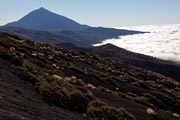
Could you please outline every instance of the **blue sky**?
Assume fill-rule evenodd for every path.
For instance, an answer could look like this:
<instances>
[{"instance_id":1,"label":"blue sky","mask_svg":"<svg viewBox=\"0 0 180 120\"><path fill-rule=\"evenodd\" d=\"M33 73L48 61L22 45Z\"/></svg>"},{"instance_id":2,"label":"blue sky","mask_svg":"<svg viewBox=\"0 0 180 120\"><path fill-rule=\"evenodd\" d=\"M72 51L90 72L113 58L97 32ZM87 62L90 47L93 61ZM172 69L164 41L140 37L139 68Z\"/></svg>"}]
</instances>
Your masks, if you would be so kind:
<instances>
[{"instance_id":1,"label":"blue sky","mask_svg":"<svg viewBox=\"0 0 180 120\"><path fill-rule=\"evenodd\" d=\"M180 0L0 0L1 4L0 5L0 25L13 21L15 21L19 19L31 11L38 8L43 7L49 10L73 19L78 22L83 24L87 24L93 26L117 27L124 26L138 25L157 24L169 24L176 23L174 24L180 23Z\"/></svg>"}]
</instances>

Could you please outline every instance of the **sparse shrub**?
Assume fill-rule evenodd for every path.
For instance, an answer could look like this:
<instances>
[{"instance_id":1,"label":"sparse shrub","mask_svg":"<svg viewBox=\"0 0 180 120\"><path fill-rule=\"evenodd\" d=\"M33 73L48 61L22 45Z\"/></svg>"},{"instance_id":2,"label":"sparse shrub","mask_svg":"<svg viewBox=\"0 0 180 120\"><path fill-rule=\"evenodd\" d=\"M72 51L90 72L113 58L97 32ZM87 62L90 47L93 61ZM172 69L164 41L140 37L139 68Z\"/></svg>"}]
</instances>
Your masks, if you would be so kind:
<instances>
[{"instance_id":1,"label":"sparse shrub","mask_svg":"<svg viewBox=\"0 0 180 120\"><path fill-rule=\"evenodd\" d=\"M135 86L139 86L141 85L137 82L132 82L131 84Z\"/></svg>"},{"instance_id":2,"label":"sparse shrub","mask_svg":"<svg viewBox=\"0 0 180 120\"><path fill-rule=\"evenodd\" d=\"M88 106L87 111L87 115L92 118L95 119L97 119L102 120L100 119L107 120L135 120L135 118L132 114L128 113L125 109L121 108L116 108L108 105L102 102L98 101L92 101Z\"/></svg>"},{"instance_id":3,"label":"sparse shrub","mask_svg":"<svg viewBox=\"0 0 180 120\"><path fill-rule=\"evenodd\" d=\"M87 107L89 103L92 99L91 95L87 93L83 93L79 90L68 85L63 83L58 83L61 82L56 80L49 83L47 81L41 82L37 85L37 88L39 92L50 104L55 105L57 106L66 108L70 110L79 112L81 113L86 112ZM64 85L61 85L62 84Z\"/></svg>"},{"instance_id":4,"label":"sparse shrub","mask_svg":"<svg viewBox=\"0 0 180 120\"><path fill-rule=\"evenodd\" d=\"M156 96L154 96L148 93L143 93L143 94L146 99L146 101L154 105L155 107L164 109L167 107L162 103L164 102L160 101L157 97L156 99Z\"/></svg>"},{"instance_id":5,"label":"sparse shrub","mask_svg":"<svg viewBox=\"0 0 180 120\"><path fill-rule=\"evenodd\" d=\"M17 66L21 66L23 64L23 60L24 60L22 56L17 56L16 54L12 53L11 53L5 49L1 49L0 52L0 56L5 59L12 63L13 64Z\"/></svg>"},{"instance_id":6,"label":"sparse shrub","mask_svg":"<svg viewBox=\"0 0 180 120\"><path fill-rule=\"evenodd\" d=\"M28 71L22 71L19 76L21 78L24 80L29 82L34 85L38 82L40 81L39 78L30 72Z\"/></svg>"},{"instance_id":7,"label":"sparse shrub","mask_svg":"<svg viewBox=\"0 0 180 120\"><path fill-rule=\"evenodd\" d=\"M134 101L143 105L153 108L155 108L155 106L149 102L148 102L146 98L141 96L142 97L138 97L134 98Z\"/></svg>"},{"instance_id":8,"label":"sparse shrub","mask_svg":"<svg viewBox=\"0 0 180 120\"><path fill-rule=\"evenodd\" d=\"M75 91L75 92L70 93L69 98L70 96L70 101L68 106L73 110L75 110L81 112L85 112L89 103L92 99L90 95L88 94L83 93L79 91Z\"/></svg>"},{"instance_id":9,"label":"sparse shrub","mask_svg":"<svg viewBox=\"0 0 180 120\"><path fill-rule=\"evenodd\" d=\"M22 66L23 62L23 57L14 55L12 55L11 57L10 55L10 60L14 65L18 66Z\"/></svg>"},{"instance_id":10,"label":"sparse shrub","mask_svg":"<svg viewBox=\"0 0 180 120\"><path fill-rule=\"evenodd\" d=\"M127 92L128 96L130 96L134 98L139 97L134 93L128 92L128 94Z\"/></svg>"}]
</instances>

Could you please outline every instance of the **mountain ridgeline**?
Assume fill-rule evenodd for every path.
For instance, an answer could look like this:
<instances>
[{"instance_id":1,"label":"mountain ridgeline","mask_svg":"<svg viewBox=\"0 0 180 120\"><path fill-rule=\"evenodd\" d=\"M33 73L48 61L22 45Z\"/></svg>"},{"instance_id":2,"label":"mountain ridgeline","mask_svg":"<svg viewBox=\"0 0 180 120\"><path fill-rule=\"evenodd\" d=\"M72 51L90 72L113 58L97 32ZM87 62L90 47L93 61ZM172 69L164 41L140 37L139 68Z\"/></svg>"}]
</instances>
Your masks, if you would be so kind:
<instances>
[{"instance_id":1,"label":"mountain ridgeline","mask_svg":"<svg viewBox=\"0 0 180 120\"><path fill-rule=\"evenodd\" d=\"M6 26L20 27L30 29L45 31L66 30L82 30L86 28L88 28L88 26L84 25L82 25L68 18L54 13L47 10L43 8L40 8L40 9L33 11L18 21L16 22L8 23Z\"/></svg>"},{"instance_id":2,"label":"mountain ridgeline","mask_svg":"<svg viewBox=\"0 0 180 120\"><path fill-rule=\"evenodd\" d=\"M88 48L84 48L73 45L75 44L65 43L60 43L56 45L58 46L67 49L74 50L82 52L84 52L100 56L104 58L112 59L123 63L146 69L159 73L172 78L178 81L180 81L180 65L171 61L162 60L157 58L141 54L132 52L116 46L111 44L108 44L100 46Z\"/></svg>"},{"instance_id":3,"label":"mountain ridgeline","mask_svg":"<svg viewBox=\"0 0 180 120\"><path fill-rule=\"evenodd\" d=\"M123 30L111 28L97 27L91 27L87 25L83 25L68 18L54 13L47 10L43 8L40 8L28 14L19 20L20 21L10 23L4 26L0 26L0 31L5 32L12 34L17 35L25 39L27 39L45 43L56 44L63 42L70 43L72 43L78 46L85 47L89 47L93 45L101 42L107 39L116 38L120 36L136 34L142 34L146 32L144 32L127 30Z\"/></svg>"}]
</instances>

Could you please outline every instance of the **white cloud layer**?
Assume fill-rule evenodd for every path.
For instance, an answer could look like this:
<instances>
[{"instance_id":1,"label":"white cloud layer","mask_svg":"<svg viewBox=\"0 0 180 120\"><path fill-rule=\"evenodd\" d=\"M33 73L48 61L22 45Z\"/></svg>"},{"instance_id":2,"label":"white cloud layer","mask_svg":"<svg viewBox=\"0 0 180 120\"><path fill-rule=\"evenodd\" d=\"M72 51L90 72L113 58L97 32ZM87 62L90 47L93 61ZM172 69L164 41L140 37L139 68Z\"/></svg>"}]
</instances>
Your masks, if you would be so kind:
<instances>
[{"instance_id":1,"label":"white cloud layer","mask_svg":"<svg viewBox=\"0 0 180 120\"><path fill-rule=\"evenodd\" d=\"M163 59L168 60L179 62L180 62L180 24L176 24L172 25L154 25L142 26L124 27L119 29L137 30L140 31L146 31L151 33L132 35L119 37L119 39L109 39L104 41L100 44L96 44L98 45L102 45L108 43L114 44L115 45L126 49L131 51L148 55Z\"/></svg>"}]
</instances>

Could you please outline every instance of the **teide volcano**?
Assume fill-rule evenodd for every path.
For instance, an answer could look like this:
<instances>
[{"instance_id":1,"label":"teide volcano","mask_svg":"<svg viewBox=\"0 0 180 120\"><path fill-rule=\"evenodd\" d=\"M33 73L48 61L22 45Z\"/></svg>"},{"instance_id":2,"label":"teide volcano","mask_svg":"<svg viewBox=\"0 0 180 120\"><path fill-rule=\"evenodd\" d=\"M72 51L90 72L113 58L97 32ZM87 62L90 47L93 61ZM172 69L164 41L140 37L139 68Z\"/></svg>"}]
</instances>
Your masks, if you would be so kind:
<instances>
[{"instance_id":1,"label":"teide volcano","mask_svg":"<svg viewBox=\"0 0 180 120\"><path fill-rule=\"evenodd\" d=\"M54 13L42 7L38 9L31 12L27 15L20 19L19 21L10 23L5 26L9 26L18 27L31 29L38 30L46 31L55 30L82 30L86 28L88 28L88 26L84 25L82 25L68 18Z\"/></svg>"},{"instance_id":2,"label":"teide volcano","mask_svg":"<svg viewBox=\"0 0 180 120\"><path fill-rule=\"evenodd\" d=\"M127 30L110 28L98 27L92 27L87 25L83 25L76 22L75 21L63 16L54 13L47 10L43 8L41 8L31 12L19 20L20 21L10 23L4 26L0 26L0 31L2 32L6 32L10 34L16 35L24 39L27 39L40 42L54 44L58 44L64 42L68 43L72 43L78 46L85 47L89 47L93 45L94 44L100 43L105 40L108 39L117 38L120 36L130 35L135 34L142 34L146 32Z\"/></svg>"}]
</instances>

